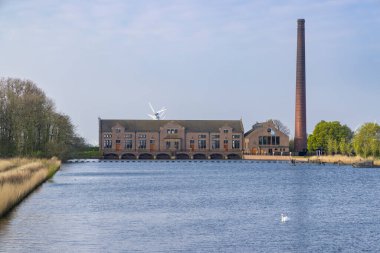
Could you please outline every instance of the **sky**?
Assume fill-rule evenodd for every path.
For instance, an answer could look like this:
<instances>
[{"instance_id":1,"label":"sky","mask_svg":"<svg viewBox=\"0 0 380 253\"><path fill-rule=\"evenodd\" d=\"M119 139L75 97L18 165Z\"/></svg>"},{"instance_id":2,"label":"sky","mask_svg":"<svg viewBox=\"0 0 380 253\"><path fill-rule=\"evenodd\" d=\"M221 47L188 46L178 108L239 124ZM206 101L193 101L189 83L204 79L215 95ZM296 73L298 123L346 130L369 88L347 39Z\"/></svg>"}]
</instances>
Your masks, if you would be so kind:
<instances>
[{"instance_id":1,"label":"sky","mask_svg":"<svg viewBox=\"0 0 380 253\"><path fill-rule=\"evenodd\" d=\"M81 0L0 0L0 77L11 77L32 80L54 101L58 112L69 115L79 134L92 144L98 144L98 117L105 119L148 119L149 101L157 110L164 106L168 107L166 119L242 119L247 132L254 123L277 118L294 133L297 18L305 18L306 54L307 129L310 134L319 120L339 121L354 130L365 122L380 122L380 0L249 0Z\"/></svg>"}]
</instances>

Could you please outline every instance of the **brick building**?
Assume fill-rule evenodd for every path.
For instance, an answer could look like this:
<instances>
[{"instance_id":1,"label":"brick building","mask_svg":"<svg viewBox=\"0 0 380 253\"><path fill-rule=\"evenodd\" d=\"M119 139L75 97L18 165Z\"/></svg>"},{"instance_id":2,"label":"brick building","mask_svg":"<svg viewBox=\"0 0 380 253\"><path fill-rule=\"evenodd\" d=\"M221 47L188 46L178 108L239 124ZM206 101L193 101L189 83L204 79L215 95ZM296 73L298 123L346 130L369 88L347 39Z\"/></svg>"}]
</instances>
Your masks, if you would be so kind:
<instances>
[{"instance_id":1,"label":"brick building","mask_svg":"<svg viewBox=\"0 0 380 253\"><path fill-rule=\"evenodd\" d=\"M269 121L256 124L252 126L252 129L245 133L244 138L245 136L244 152L248 154L259 155L265 155L274 154L279 155L284 154L288 154L289 150L289 136L284 133L278 129L271 119Z\"/></svg>"},{"instance_id":2,"label":"brick building","mask_svg":"<svg viewBox=\"0 0 380 253\"><path fill-rule=\"evenodd\" d=\"M121 159L242 159L244 133L243 125L241 120L113 120L99 119L99 148L104 158Z\"/></svg>"}]
</instances>

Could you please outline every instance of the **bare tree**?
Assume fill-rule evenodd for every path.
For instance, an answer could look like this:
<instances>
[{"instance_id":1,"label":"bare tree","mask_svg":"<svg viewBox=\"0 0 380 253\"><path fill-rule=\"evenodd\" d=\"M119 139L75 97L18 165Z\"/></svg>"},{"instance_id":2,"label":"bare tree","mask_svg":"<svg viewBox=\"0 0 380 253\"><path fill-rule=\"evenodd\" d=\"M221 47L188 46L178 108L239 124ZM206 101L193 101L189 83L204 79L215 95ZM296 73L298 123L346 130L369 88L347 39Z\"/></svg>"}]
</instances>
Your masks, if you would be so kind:
<instances>
[{"instance_id":1,"label":"bare tree","mask_svg":"<svg viewBox=\"0 0 380 253\"><path fill-rule=\"evenodd\" d=\"M290 131L288 127L283 124L280 120L272 119L268 120L271 121L272 121L276 128L278 130L289 136L290 135Z\"/></svg>"}]
</instances>

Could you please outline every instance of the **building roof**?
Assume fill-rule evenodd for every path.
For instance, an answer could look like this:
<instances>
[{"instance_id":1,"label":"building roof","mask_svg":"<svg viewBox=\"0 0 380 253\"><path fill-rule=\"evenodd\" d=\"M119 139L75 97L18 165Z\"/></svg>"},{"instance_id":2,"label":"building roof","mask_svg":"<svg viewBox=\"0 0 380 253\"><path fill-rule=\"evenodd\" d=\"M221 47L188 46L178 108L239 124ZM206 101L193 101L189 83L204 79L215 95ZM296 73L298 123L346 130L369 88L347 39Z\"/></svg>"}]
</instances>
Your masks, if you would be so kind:
<instances>
[{"instance_id":1,"label":"building roof","mask_svg":"<svg viewBox=\"0 0 380 253\"><path fill-rule=\"evenodd\" d=\"M232 128L234 132L244 132L243 124L241 120L128 120L106 119L100 119L101 132L111 132L111 128L118 124L125 128L125 132L132 132L136 131L141 132L152 132L159 131L160 128L169 123L176 123L184 127L189 132L219 132L221 127L228 126Z\"/></svg>"},{"instance_id":2,"label":"building roof","mask_svg":"<svg viewBox=\"0 0 380 253\"><path fill-rule=\"evenodd\" d=\"M263 127L269 126L273 127L277 131L279 131L284 134L287 135L287 134L282 131L277 127L276 126L273 122L273 120L267 120L269 121L261 122L256 122L252 127L252 129L251 129L244 134L244 137L246 137L250 134L258 129L262 128Z\"/></svg>"},{"instance_id":3,"label":"building roof","mask_svg":"<svg viewBox=\"0 0 380 253\"><path fill-rule=\"evenodd\" d=\"M263 127L264 124L268 122L261 122L263 123L256 122L252 127L252 129L251 129L244 134L244 138L245 137L254 131L262 127Z\"/></svg>"}]
</instances>

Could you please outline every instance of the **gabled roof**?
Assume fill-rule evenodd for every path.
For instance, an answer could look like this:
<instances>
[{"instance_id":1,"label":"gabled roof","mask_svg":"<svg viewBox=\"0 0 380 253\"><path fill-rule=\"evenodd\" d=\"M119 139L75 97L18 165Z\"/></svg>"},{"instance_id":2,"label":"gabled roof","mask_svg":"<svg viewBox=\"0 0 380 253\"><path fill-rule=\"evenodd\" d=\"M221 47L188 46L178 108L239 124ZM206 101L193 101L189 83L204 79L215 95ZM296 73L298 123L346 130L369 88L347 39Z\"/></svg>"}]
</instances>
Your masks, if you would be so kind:
<instances>
[{"instance_id":1,"label":"gabled roof","mask_svg":"<svg viewBox=\"0 0 380 253\"><path fill-rule=\"evenodd\" d=\"M126 132L132 132L136 131L141 132L155 132L160 130L160 127L162 127L169 123L176 123L184 127L189 132L219 132L222 127L228 126L232 128L234 132L244 132L243 124L241 120L128 120L106 119L100 119L101 132L111 132L112 127L116 126L118 124L123 127L124 127Z\"/></svg>"},{"instance_id":2,"label":"gabled roof","mask_svg":"<svg viewBox=\"0 0 380 253\"><path fill-rule=\"evenodd\" d=\"M261 122L256 122L252 127L252 129L251 129L244 134L244 137L246 137L251 133L257 130L258 129L259 129L266 126L267 125L268 125L273 128L277 130L275 131L279 131L286 135L287 134L283 133L280 129L279 130L273 122L272 120L267 120L269 121Z\"/></svg>"},{"instance_id":3,"label":"gabled roof","mask_svg":"<svg viewBox=\"0 0 380 253\"><path fill-rule=\"evenodd\" d=\"M245 137L254 131L262 127L263 127L264 124L268 122L264 122L260 123L259 122L255 123L252 127L252 129L251 129L244 134L244 138Z\"/></svg>"}]
</instances>

